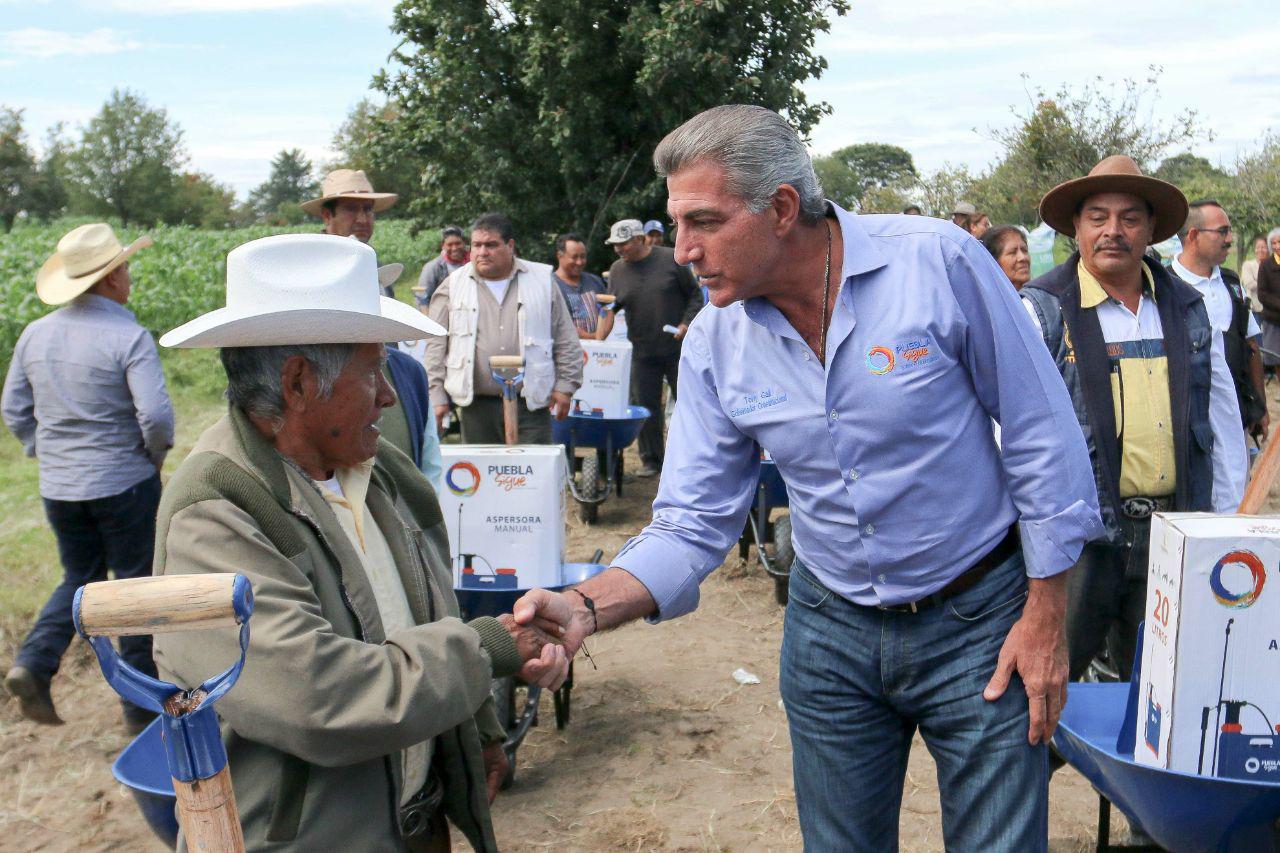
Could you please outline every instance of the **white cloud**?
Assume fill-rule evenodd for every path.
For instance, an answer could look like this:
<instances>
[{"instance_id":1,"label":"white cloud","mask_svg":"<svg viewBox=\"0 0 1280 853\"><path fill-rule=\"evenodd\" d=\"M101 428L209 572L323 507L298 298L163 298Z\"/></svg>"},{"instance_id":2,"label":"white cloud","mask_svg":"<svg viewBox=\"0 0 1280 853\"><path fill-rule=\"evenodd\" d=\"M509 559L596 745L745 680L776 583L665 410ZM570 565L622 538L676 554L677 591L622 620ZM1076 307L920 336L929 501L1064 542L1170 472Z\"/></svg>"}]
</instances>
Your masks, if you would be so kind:
<instances>
[{"instance_id":1,"label":"white cloud","mask_svg":"<svg viewBox=\"0 0 1280 853\"><path fill-rule=\"evenodd\" d=\"M69 55L104 55L139 49L142 43L130 37L128 33L110 28L101 28L82 34L36 28L0 32L0 51L27 58L46 59Z\"/></svg>"}]
</instances>

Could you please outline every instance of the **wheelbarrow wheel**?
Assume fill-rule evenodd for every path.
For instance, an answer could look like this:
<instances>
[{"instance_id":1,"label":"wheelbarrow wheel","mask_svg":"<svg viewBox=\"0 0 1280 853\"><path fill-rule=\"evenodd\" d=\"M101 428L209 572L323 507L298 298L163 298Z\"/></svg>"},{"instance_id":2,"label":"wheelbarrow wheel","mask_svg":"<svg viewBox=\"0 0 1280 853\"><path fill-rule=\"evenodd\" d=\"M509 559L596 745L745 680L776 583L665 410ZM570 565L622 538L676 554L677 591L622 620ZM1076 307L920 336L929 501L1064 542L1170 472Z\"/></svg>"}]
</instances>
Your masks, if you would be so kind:
<instances>
[{"instance_id":1,"label":"wheelbarrow wheel","mask_svg":"<svg viewBox=\"0 0 1280 853\"><path fill-rule=\"evenodd\" d=\"M786 575L776 574L772 576L775 586L775 598L780 605L786 605L789 597L789 575L795 556L792 540L792 526L789 514L782 514L773 524L773 558L774 568L779 572L786 572Z\"/></svg>"},{"instance_id":2,"label":"wheelbarrow wheel","mask_svg":"<svg viewBox=\"0 0 1280 853\"><path fill-rule=\"evenodd\" d=\"M598 501L601 497L600 466L598 456L594 453L590 453L581 460L580 482L579 491L582 499L579 505L579 512L581 520L587 524L595 524L598 516Z\"/></svg>"}]
</instances>

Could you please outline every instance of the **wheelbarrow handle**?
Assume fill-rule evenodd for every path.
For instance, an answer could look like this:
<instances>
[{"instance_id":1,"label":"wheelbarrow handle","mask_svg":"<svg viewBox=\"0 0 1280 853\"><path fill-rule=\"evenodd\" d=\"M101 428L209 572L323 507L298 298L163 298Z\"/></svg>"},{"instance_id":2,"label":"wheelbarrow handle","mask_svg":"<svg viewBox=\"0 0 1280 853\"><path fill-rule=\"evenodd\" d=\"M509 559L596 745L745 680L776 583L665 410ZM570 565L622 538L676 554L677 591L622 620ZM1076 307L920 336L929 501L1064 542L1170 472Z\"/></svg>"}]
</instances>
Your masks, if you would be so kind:
<instances>
[{"instance_id":1,"label":"wheelbarrow handle","mask_svg":"<svg viewBox=\"0 0 1280 853\"><path fill-rule=\"evenodd\" d=\"M1268 441L1261 454L1254 464L1251 478L1246 488L1237 512L1241 514L1250 515L1256 514L1260 511L1268 496L1275 479L1280 470L1280 442L1274 434Z\"/></svg>"},{"instance_id":2,"label":"wheelbarrow handle","mask_svg":"<svg viewBox=\"0 0 1280 853\"><path fill-rule=\"evenodd\" d=\"M205 575L178 575L97 582L85 585L77 595L78 625L87 636L112 636L143 635L234 626L244 621L252 604L248 583L241 577L233 574L209 574Z\"/></svg>"}]
</instances>

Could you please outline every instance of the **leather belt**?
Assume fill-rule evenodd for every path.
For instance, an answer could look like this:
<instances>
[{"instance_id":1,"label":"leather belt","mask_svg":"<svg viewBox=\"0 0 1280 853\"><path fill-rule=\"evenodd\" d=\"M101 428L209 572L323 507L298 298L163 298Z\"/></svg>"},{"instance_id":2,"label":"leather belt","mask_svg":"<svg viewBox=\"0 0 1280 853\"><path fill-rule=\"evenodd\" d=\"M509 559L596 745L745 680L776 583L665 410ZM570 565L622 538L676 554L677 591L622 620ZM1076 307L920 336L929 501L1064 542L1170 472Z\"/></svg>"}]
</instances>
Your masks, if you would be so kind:
<instances>
[{"instance_id":1,"label":"leather belt","mask_svg":"<svg viewBox=\"0 0 1280 853\"><path fill-rule=\"evenodd\" d=\"M1020 546L1020 537L1017 524L1010 527L1005 536L994 548L940 590L914 602L894 605L878 605L879 610L901 613L914 613L934 607L970 589L989 573L1012 556Z\"/></svg>"},{"instance_id":2,"label":"leather belt","mask_svg":"<svg viewBox=\"0 0 1280 853\"><path fill-rule=\"evenodd\" d=\"M1148 518L1156 511L1167 511L1173 508L1172 497L1157 497L1135 496L1121 499L1121 506L1122 512L1128 519L1140 520Z\"/></svg>"},{"instance_id":3,"label":"leather belt","mask_svg":"<svg viewBox=\"0 0 1280 853\"><path fill-rule=\"evenodd\" d=\"M426 783L416 796L400 808L399 821L401 837L406 841L415 839L426 840L432 830L433 818L442 804L444 792L443 786L435 772L430 772Z\"/></svg>"}]
</instances>

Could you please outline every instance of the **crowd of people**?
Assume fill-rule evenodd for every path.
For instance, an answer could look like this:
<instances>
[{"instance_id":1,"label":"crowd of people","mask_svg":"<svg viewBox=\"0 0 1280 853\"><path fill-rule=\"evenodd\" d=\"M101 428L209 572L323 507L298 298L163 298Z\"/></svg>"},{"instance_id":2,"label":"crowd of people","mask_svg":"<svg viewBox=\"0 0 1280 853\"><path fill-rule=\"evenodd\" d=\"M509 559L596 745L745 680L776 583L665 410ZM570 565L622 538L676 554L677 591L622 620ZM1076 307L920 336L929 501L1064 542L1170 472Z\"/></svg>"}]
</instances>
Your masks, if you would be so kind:
<instances>
[{"instance_id":1,"label":"crowd of people","mask_svg":"<svg viewBox=\"0 0 1280 853\"><path fill-rule=\"evenodd\" d=\"M160 473L175 425L154 341L128 310L130 257L150 241L123 246L105 223L71 230L35 277L38 297L59 309L26 327L16 347L0 404L5 422L39 463L41 493L65 574L19 651L4 685L32 721L60 724L49 686L72 636L71 597L81 583L116 576L241 572L252 581L257 606L242 683L218 705L247 846L450 850L450 825L480 851L497 849L488 808L508 767L489 680L510 675L556 688L586 637L637 619L672 620L697 608L700 586L739 537L767 450L788 485L795 552L782 645L780 689L790 725L797 807L807 848L895 850L908 749L918 729L938 763L944 839L949 849L1047 850L1049 743L1067 690L1104 651L1122 678L1133 668L1135 632L1145 604L1147 534L1155 511L1233 511L1247 481L1246 434L1262 442L1269 430L1263 369L1280 334L1280 228L1268 235L1241 280L1223 266L1234 243L1228 212L1214 200L1193 201L1119 154L1043 196L1040 217L1078 247L1063 263L1032 279L1026 235L961 202L949 221L916 215L861 217L825 200L800 137L778 114L759 107L720 106L668 133L653 156L676 228L674 251L660 221L618 220L605 240L619 257L603 277L587 271L588 244L573 232L556 238L554 267L521 256L515 222L495 211L441 231L440 254L424 263L410 306L389 296L401 269L379 265L370 246L378 215L396 202L358 171L336 170L304 208L323 221L323 233L260 238L227 256L227 304L162 336L162 346L219 348L230 404L161 491ZM439 438L456 414L463 442L503 443L501 390L488 365L495 355L524 358L518 417L521 441L546 444L582 380L583 340L606 340L622 312L633 351L632 399L653 413L640 439L641 475L661 477L650 523L595 577L565 592L531 591L506 615L459 621L446 531L430 481L439 479ZM193 687L239 651L232 633L122 640L124 658L142 672ZM1165 267L1147 249L1177 233L1182 249ZM669 435L663 420L663 383L681 394ZM126 703L125 725L137 732L152 715Z\"/></svg>"}]
</instances>

